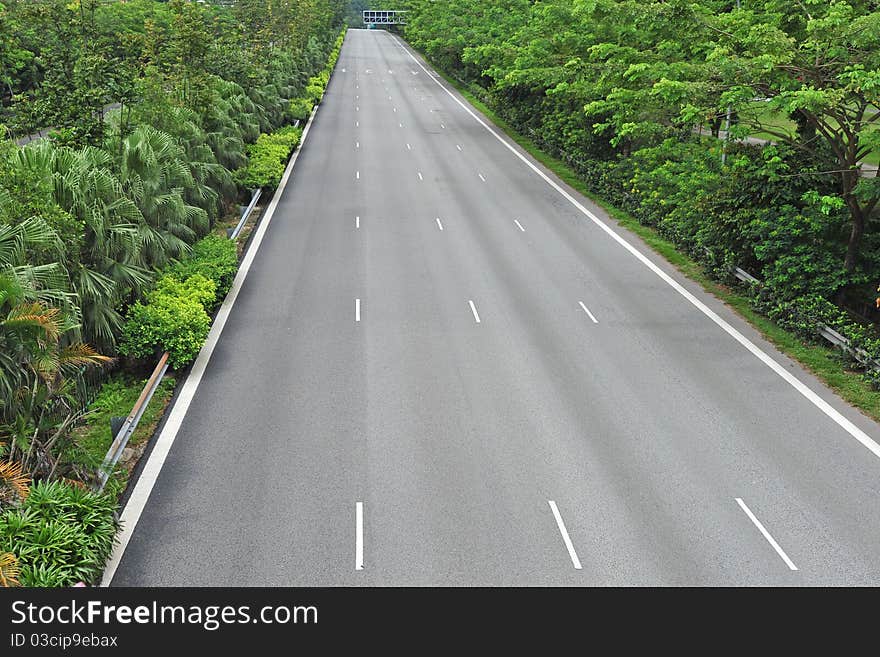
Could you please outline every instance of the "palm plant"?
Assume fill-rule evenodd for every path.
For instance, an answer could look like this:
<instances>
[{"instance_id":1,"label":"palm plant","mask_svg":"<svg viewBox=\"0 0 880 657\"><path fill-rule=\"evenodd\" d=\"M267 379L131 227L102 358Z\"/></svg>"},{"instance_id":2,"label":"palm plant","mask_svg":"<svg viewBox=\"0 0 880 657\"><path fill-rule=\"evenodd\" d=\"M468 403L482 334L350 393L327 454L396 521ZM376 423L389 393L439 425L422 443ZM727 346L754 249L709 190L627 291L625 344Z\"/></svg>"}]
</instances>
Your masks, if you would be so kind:
<instances>
[{"instance_id":1,"label":"palm plant","mask_svg":"<svg viewBox=\"0 0 880 657\"><path fill-rule=\"evenodd\" d=\"M63 337L73 325L61 310L36 301L27 301L23 287L9 275L0 277L0 395L0 434L10 439L7 461L18 460L31 476L41 471L51 477L59 464L52 454L53 447L66 435L73 422L80 417L82 410L76 398L73 382L85 366L105 364L111 360L84 343L66 343Z\"/></svg>"},{"instance_id":2,"label":"palm plant","mask_svg":"<svg viewBox=\"0 0 880 657\"><path fill-rule=\"evenodd\" d=\"M19 585L20 569L18 561L13 553L5 552L0 555L0 586L5 587L14 587Z\"/></svg>"},{"instance_id":3,"label":"palm plant","mask_svg":"<svg viewBox=\"0 0 880 657\"><path fill-rule=\"evenodd\" d=\"M55 203L81 222L82 230L79 253L67 253L66 266L70 273L70 285L78 297L81 310L82 337L104 349L112 348L122 320L115 308L126 295L137 295L151 279L142 259L138 227L143 221L137 206L125 195L121 183L112 171L112 159L105 151L88 146L78 151L54 145L50 142L42 142L19 151L14 155L15 164L35 180L47 179Z\"/></svg>"},{"instance_id":4,"label":"palm plant","mask_svg":"<svg viewBox=\"0 0 880 657\"><path fill-rule=\"evenodd\" d=\"M197 189L197 183L188 164L185 151L172 136L148 126L141 125L124 139L120 167L120 179L124 192L139 209L144 221L138 228L144 251L144 264L157 269L187 252L191 243L201 234L205 234L209 227L209 215L203 208L187 203L183 195L188 191Z\"/></svg>"}]
</instances>

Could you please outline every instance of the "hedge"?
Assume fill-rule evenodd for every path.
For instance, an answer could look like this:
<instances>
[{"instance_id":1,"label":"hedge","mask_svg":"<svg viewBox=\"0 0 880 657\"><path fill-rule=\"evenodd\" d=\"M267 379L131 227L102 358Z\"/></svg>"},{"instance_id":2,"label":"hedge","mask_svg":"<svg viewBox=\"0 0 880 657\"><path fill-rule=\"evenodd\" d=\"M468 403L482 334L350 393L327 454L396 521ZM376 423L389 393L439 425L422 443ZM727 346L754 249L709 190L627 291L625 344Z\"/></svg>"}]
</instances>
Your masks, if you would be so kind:
<instances>
[{"instance_id":1,"label":"hedge","mask_svg":"<svg viewBox=\"0 0 880 657\"><path fill-rule=\"evenodd\" d=\"M288 126L270 134L261 134L255 144L249 145L247 149L249 159L246 167L237 171L236 175L240 184L248 189L262 188L273 189L277 187L283 175L288 159L299 143L303 131L298 127Z\"/></svg>"},{"instance_id":2,"label":"hedge","mask_svg":"<svg viewBox=\"0 0 880 657\"><path fill-rule=\"evenodd\" d=\"M212 303L207 305L210 311L227 295L238 268L238 254L235 242L218 235L210 235L195 243L188 257L173 265L166 270L167 274L180 281L185 280L195 274L199 274L215 282L215 297Z\"/></svg>"}]
</instances>

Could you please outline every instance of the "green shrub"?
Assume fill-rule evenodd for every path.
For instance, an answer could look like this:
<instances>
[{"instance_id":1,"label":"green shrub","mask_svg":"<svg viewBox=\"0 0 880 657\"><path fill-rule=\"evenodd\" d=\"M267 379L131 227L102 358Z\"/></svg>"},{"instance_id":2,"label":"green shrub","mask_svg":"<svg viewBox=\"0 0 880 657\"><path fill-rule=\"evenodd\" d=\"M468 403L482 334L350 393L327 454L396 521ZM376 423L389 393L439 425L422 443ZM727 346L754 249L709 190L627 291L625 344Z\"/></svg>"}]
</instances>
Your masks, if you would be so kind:
<instances>
[{"instance_id":1,"label":"green shrub","mask_svg":"<svg viewBox=\"0 0 880 657\"><path fill-rule=\"evenodd\" d=\"M158 283L156 289L147 295L146 303L137 302L129 310L118 350L124 355L140 358L153 357L157 352L168 351L172 367L178 368L191 362L197 355L209 331L211 321L205 309L213 304L215 296L215 283L199 274L194 274L182 282L165 275Z\"/></svg>"},{"instance_id":2,"label":"green shrub","mask_svg":"<svg viewBox=\"0 0 880 657\"><path fill-rule=\"evenodd\" d=\"M151 300L160 296L167 296L178 299L183 298L190 298L196 301L206 310L212 306L215 298L216 283L201 274L193 274L182 281L170 275L165 275L157 281L155 289L150 294Z\"/></svg>"},{"instance_id":3,"label":"green shrub","mask_svg":"<svg viewBox=\"0 0 880 657\"><path fill-rule=\"evenodd\" d=\"M288 114L291 120L296 120L305 121L309 118L315 103L309 98L302 97L304 98L296 98L290 101L288 109Z\"/></svg>"},{"instance_id":4,"label":"green shrub","mask_svg":"<svg viewBox=\"0 0 880 657\"><path fill-rule=\"evenodd\" d=\"M210 235L195 243L189 255L166 270L168 275L180 281L185 280L196 274L203 276L215 283L215 297L212 303L205 308L211 310L224 298L230 288L238 268L238 257L237 248L234 241L217 235Z\"/></svg>"},{"instance_id":5,"label":"green shrub","mask_svg":"<svg viewBox=\"0 0 880 657\"><path fill-rule=\"evenodd\" d=\"M104 565L112 550L117 527L114 518L116 503L112 497L94 493L56 480L50 483L40 482L33 486L29 495L20 508L8 510L0 515L0 552L10 552L16 555L21 565L21 585L26 586L69 586L80 581L92 583L101 575Z\"/></svg>"},{"instance_id":6,"label":"green shrub","mask_svg":"<svg viewBox=\"0 0 880 657\"><path fill-rule=\"evenodd\" d=\"M306 99L311 102L313 106L319 103L324 93L325 88L316 77L311 77L305 89Z\"/></svg>"},{"instance_id":7,"label":"green shrub","mask_svg":"<svg viewBox=\"0 0 880 657\"><path fill-rule=\"evenodd\" d=\"M288 126L270 134L261 134L256 143L247 147L249 159L246 167L236 172L237 179L245 188L275 188L280 182L289 156L298 145L303 131L298 127Z\"/></svg>"}]
</instances>

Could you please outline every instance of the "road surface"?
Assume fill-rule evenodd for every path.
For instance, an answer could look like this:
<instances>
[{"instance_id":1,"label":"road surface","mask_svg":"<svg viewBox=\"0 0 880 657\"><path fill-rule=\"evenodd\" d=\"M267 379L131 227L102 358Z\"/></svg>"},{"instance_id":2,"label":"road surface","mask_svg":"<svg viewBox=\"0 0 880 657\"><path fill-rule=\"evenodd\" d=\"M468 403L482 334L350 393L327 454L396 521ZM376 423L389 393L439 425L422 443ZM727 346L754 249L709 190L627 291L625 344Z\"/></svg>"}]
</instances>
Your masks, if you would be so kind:
<instances>
[{"instance_id":1,"label":"road surface","mask_svg":"<svg viewBox=\"0 0 880 657\"><path fill-rule=\"evenodd\" d=\"M156 447L133 496L146 502L141 514L129 503L124 551L109 571L114 585L880 585L880 458L871 437L880 436L878 426L851 410L712 297L674 271L623 229L605 229L606 213L560 183L558 190L488 129L390 33L352 29L294 168L218 340L189 405L178 399L179 429L170 420L159 440L171 448L156 478Z\"/></svg>"}]
</instances>

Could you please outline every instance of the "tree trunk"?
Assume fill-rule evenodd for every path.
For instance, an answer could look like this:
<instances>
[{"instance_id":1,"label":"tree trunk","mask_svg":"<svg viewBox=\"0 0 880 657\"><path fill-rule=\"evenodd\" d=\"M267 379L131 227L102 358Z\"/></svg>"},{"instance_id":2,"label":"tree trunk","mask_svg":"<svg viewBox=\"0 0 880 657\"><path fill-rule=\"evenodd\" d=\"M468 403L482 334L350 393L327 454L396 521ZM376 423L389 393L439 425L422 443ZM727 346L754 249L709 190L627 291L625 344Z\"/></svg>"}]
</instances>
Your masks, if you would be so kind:
<instances>
[{"instance_id":1,"label":"tree trunk","mask_svg":"<svg viewBox=\"0 0 880 657\"><path fill-rule=\"evenodd\" d=\"M853 272L855 268L864 231L865 217L861 207L856 199L850 194L846 196L846 202L851 214L851 230L844 263L844 268L847 273Z\"/></svg>"}]
</instances>

